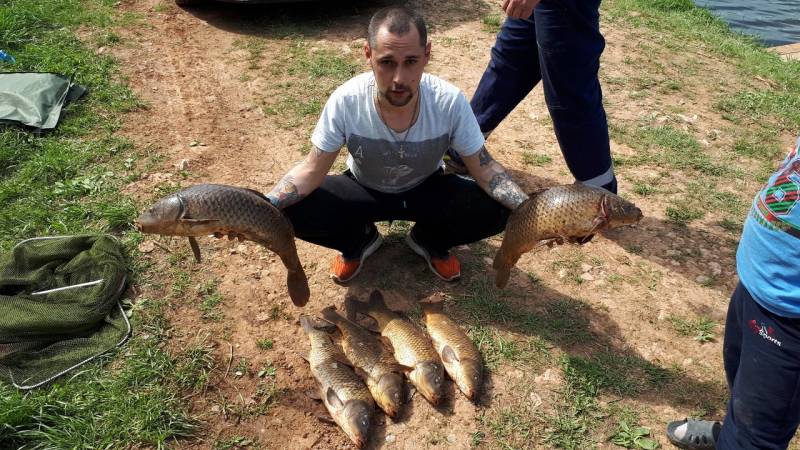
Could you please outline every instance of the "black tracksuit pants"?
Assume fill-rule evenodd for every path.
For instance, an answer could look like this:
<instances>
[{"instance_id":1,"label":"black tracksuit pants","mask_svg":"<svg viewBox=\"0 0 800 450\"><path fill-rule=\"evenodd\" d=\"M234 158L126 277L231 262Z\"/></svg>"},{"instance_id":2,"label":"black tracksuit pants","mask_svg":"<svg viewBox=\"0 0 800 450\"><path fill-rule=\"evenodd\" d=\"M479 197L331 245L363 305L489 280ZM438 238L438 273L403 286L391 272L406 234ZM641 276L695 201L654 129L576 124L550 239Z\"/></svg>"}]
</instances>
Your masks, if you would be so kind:
<instances>
[{"instance_id":1,"label":"black tracksuit pants","mask_svg":"<svg viewBox=\"0 0 800 450\"><path fill-rule=\"evenodd\" d=\"M492 198L473 180L451 174L444 174L440 169L419 185L407 191L399 193L385 193L368 188L358 183L349 171L341 175L328 175L322 185L301 201L284 209L294 228L296 236L303 240L340 251L346 259L357 259L375 227L373 223L381 221L402 220L415 222L413 229L415 240L433 256L444 257L451 247L474 242L499 233L504 229L510 211Z\"/></svg>"}]
</instances>

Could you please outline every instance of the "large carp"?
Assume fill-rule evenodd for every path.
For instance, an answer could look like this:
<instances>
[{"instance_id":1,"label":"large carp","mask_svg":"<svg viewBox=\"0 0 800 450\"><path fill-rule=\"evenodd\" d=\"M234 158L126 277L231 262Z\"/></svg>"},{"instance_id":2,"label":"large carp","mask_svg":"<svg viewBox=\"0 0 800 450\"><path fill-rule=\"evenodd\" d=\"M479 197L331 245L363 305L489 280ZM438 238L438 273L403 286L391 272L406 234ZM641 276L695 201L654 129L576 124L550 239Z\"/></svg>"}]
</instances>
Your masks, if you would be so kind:
<instances>
[{"instance_id":1,"label":"large carp","mask_svg":"<svg viewBox=\"0 0 800 450\"><path fill-rule=\"evenodd\" d=\"M420 302L423 313L424 322L437 352L440 356L446 371L463 393L471 400L476 400L480 392L483 381L483 366L481 354L475 344L459 326L443 312L443 301L439 299L433 299Z\"/></svg>"},{"instance_id":2,"label":"large carp","mask_svg":"<svg viewBox=\"0 0 800 450\"><path fill-rule=\"evenodd\" d=\"M533 194L510 214L501 246L494 259L493 266L496 271L496 285L501 288L507 284L511 269L523 254L531 250L541 241L549 239L559 243L566 241L582 243L599 230L637 223L642 217L642 211L632 203L604 189L576 183L571 185L555 186Z\"/></svg>"},{"instance_id":3,"label":"large carp","mask_svg":"<svg viewBox=\"0 0 800 450\"><path fill-rule=\"evenodd\" d=\"M443 399L443 387L444 369L431 343L420 328L391 310L385 305L382 294L376 290L371 293L368 303L364 303L351 298L346 298L346 307L349 314L361 313L369 316L376 320L381 333L391 344L395 359L401 364L412 370L405 372L410 381L427 400L435 406Z\"/></svg>"},{"instance_id":4,"label":"large carp","mask_svg":"<svg viewBox=\"0 0 800 450\"><path fill-rule=\"evenodd\" d=\"M217 236L223 235L234 236L259 243L278 255L287 269L287 284L289 295L295 305L304 307L310 295L307 279L297 253L292 226L282 213L262 194L254 190L215 184L199 184L170 195L157 201L152 207L138 217L135 222L137 229L145 233L188 237L196 259L200 262L200 252L195 237L213 234Z\"/></svg>"},{"instance_id":5,"label":"large carp","mask_svg":"<svg viewBox=\"0 0 800 450\"><path fill-rule=\"evenodd\" d=\"M326 331L316 328L310 317L304 315L299 318L303 329L309 337L311 348L306 358L310 366L312 374L318 383L320 397L335 422L360 449L369 441L369 434L374 408L373 400L368 389L360 378L349 365Z\"/></svg>"},{"instance_id":6,"label":"large carp","mask_svg":"<svg viewBox=\"0 0 800 450\"><path fill-rule=\"evenodd\" d=\"M368 387L376 403L391 418L397 417L404 401L404 387L403 370L386 347L373 333L350 321L338 314L333 307L329 306L321 311L323 318L336 326L342 334L341 345L345 355L365 380Z\"/></svg>"}]
</instances>

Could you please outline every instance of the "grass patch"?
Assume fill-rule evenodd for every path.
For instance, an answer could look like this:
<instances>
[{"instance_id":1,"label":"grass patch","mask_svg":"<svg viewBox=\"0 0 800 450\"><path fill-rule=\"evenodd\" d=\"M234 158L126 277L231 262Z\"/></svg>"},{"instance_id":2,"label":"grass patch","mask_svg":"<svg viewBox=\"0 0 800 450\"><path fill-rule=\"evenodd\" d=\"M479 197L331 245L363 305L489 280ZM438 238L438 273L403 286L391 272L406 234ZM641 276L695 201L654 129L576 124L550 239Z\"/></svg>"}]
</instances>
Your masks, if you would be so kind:
<instances>
[{"instance_id":1,"label":"grass patch","mask_svg":"<svg viewBox=\"0 0 800 450\"><path fill-rule=\"evenodd\" d=\"M206 320L219 321L223 319L223 313L217 308L224 300L222 296L218 291L219 279L212 279L204 282L197 288L197 293L200 298L200 303L199 307L201 311L201 317Z\"/></svg>"},{"instance_id":2,"label":"grass patch","mask_svg":"<svg viewBox=\"0 0 800 450\"><path fill-rule=\"evenodd\" d=\"M713 321L706 317L701 317L694 319L688 319L677 316L670 316L666 318L672 325L676 332L680 335L685 336L689 336L701 343L713 341L717 324Z\"/></svg>"},{"instance_id":3,"label":"grass patch","mask_svg":"<svg viewBox=\"0 0 800 450\"><path fill-rule=\"evenodd\" d=\"M479 326L469 329L469 337L477 345L483 356L486 366L490 369L496 368L500 363L514 361L520 358L521 350L515 341L507 338L497 331L491 328Z\"/></svg>"},{"instance_id":4,"label":"grass patch","mask_svg":"<svg viewBox=\"0 0 800 450\"><path fill-rule=\"evenodd\" d=\"M637 425L638 418L635 413L629 410L622 411L621 417L613 434L609 437L609 441L618 446L630 449L655 450L661 446L656 440L650 438L652 434L651 429Z\"/></svg>"},{"instance_id":5,"label":"grass patch","mask_svg":"<svg viewBox=\"0 0 800 450\"><path fill-rule=\"evenodd\" d=\"M279 127L286 129L294 129L308 124L319 116L326 100L334 89L353 76L359 71L359 67L351 58L343 56L330 50L312 48L304 39L296 38L292 42L285 60L274 66L276 79L283 77L284 81L275 84L276 92L264 98L263 112L274 120ZM258 58L263 48L247 48L251 53L256 52L256 57L251 56L251 60Z\"/></svg>"},{"instance_id":6,"label":"grass patch","mask_svg":"<svg viewBox=\"0 0 800 450\"><path fill-rule=\"evenodd\" d=\"M724 21L705 9L696 7L690 0L612 0L603 4L605 16L608 20L637 28L647 28L658 43L676 53L700 50L723 59L729 64L741 81L739 90L732 93L728 91L720 92L715 105L730 120L777 133L786 129L795 130L800 128L800 81L796 75L800 69L800 61L783 61L775 54L768 51L753 37L732 31ZM754 78L769 81L770 90L752 88Z\"/></svg>"},{"instance_id":7,"label":"grass patch","mask_svg":"<svg viewBox=\"0 0 800 450\"><path fill-rule=\"evenodd\" d=\"M44 0L20 0L0 6L0 33L3 49L16 57L17 63L13 65L0 63L0 71L54 72L69 75L76 74L75 81L89 88L90 95L68 107L57 129L40 135L18 127L3 127L0 134L0 205L0 250L9 249L17 240L38 235L65 234L83 231L103 232L124 230L133 217L135 210L130 200L119 203L118 190L135 174L124 166L121 156L132 154L132 145L124 139L113 135L119 126L119 113L135 109L140 105L128 88L115 82L117 68L112 58L94 53L76 38L72 30L81 25L91 30L114 23L112 1ZM106 34L106 41L115 40Z\"/></svg>"},{"instance_id":8,"label":"grass patch","mask_svg":"<svg viewBox=\"0 0 800 450\"><path fill-rule=\"evenodd\" d=\"M268 338L264 338L256 341L257 347L262 350L269 350L273 348L274 344L272 339Z\"/></svg>"},{"instance_id":9,"label":"grass patch","mask_svg":"<svg viewBox=\"0 0 800 450\"><path fill-rule=\"evenodd\" d=\"M626 125L610 124L609 128L614 140L624 143L637 150L637 155L627 158L615 158L615 162L621 165L650 165L660 167L667 167L679 170L695 171L705 175L717 176L730 172L727 168L713 162L709 155L704 152L699 143L693 135L666 125L653 127L649 126L630 127Z\"/></svg>"},{"instance_id":10,"label":"grass patch","mask_svg":"<svg viewBox=\"0 0 800 450\"><path fill-rule=\"evenodd\" d=\"M198 358L197 354L174 357L163 351L154 339L136 339L129 343L124 357L117 353L119 362L112 376L98 364L91 364L76 377L49 387L24 394L0 382L0 422L4 424L0 431L0 448L112 448L127 445L155 446L160 447L168 440L192 434L198 424L189 414L180 395L181 389L187 386L198 387L209 370L204 358Z\"/></svg>"},{"instance_id":11,"label":"grass patch","mask_svg":"<svg viewBox=\"0 0 800 450\"><path fill-rule=\"evenodd\" d=\"M0 128L0 236L0 251L5 251L20 240L36 236L107 232L118 234L130 259L133 282L138 281L149 269L136 250L143 237L129 227L137 209L133 200L119 193L123 186L139 178L138 161L149 164L150 155L136 151L131 142L115 135L121 124L121 115L142 106L129 89L120 83L116 62L110 57L97 53L87 46L108 46L117 44L121 38L107 29L114 24L131 24L136 18L116 14L113 0L17 0L0 4L0 48L17 57L14 65L0 63L1 71L52 72L75 76L75 82L89 88L89 95L66 108L57 129L39 134L25 128L12 126ZM213 366L210 350L202 341L174 355L164 350L163 341L168 325L163 313L166 300L139 298L133 308L132 322L136 335L121 349L48 386L24 393L0 382L0 448L106 448L135 447L164 448L167 442L193 434L199 424L186 408L183 392L204 389ZM187 277L180 276L169 289L174 296L188 289ZM181 271L181 260L175 259L171 271ZM86 44L76 37L75 30L80 28Z\"/></svg>"},{"instance_id":12,"label":"grass patch","mask_svg":"<svg viewBox=\"0 0 800 450\"><path fill-rule=\"evenodd\" d=\"M552 158L550 156L543 154L535 154L531 152L525 151L522 156L523 163L527 165L533 166L540 167L544 166L552 162Z\"/></svg>"},{"instance_id":13,"label":"grass patch","mask_svg":"<svg viewBox=\"0 0 800 450\"><path fill-rule=\"evenodd\" d=\"M499 13L494 13L483 16L481 20L483 29L485 31L492 34L497 34L500 30L502 26L503 22L503 15Z\"/></svg>"}]
</instances>

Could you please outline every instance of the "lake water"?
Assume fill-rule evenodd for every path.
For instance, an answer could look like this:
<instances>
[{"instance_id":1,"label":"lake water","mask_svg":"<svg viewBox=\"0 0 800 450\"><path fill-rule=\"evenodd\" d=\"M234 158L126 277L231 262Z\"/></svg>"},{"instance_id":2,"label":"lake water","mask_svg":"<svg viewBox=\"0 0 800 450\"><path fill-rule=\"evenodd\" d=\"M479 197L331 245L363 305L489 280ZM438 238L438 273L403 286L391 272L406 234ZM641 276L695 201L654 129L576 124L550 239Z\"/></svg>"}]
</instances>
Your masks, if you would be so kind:
<instances>
[{"instance_id":1,"label":"lake water","mask_svg":"<svg viewBox=\"0 0 800 450\"><path fill-rule=\"evenodd\" d=\"M733 29L748 34L755 35L767 46L785 45L800 42L800 0L695 0L696 5L707 8L730 24Z\"/></svg>"}]
</instances>

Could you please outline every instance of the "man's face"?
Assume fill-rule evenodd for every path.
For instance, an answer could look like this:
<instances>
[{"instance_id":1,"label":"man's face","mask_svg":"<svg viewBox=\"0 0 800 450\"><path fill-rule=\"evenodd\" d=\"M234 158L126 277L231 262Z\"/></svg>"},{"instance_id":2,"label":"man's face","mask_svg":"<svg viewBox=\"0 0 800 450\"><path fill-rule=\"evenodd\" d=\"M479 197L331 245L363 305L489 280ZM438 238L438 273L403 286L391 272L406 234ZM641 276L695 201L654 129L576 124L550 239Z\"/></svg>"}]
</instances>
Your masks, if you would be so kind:
<instances>
[{"instance_id":1,"label":"man's face","mask_svg":"<svg viewBox=\"0 0 800 450\"><path fill-rule=\"evenodd\" d=\"M376 43L375 48L370 48L369 41L365 45L365 55L372 67L380 97L394 106L405 106L412 100L418 91L420 80L430 56L430 42L424 46L420 45L420 38L417 29L412 25L409 32L401 36L390 33L385 26L380 28L376 36Z\"/></svg>"}]
</instances>

